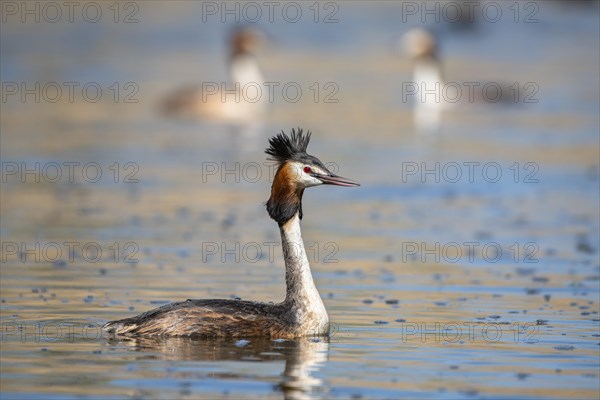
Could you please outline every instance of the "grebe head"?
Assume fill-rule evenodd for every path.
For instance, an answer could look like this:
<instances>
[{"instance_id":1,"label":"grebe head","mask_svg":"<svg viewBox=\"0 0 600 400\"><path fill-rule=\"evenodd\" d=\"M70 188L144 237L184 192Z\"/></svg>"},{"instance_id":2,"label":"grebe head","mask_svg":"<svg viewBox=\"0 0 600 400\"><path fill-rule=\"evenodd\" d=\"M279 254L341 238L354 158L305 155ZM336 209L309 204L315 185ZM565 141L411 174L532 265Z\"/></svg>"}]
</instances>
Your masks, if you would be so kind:
<instances>
[{"instance_id":1,"label":"grebe head","mask_svg":"<svg viewBox=\"0 0 600 400\"><path fill-rule=\"evenodd\" d=\"M433 34L428 30L421 28L414 28L407 32L403 37L400 45L408 54L412 58L416 60L420 59L437 58L437 41Z\"/></svg>"},{"instance_id":2,"label":"grebe head","mask_svg":"<svg viewBox=\"0 0 600 400\"><path fill-rule=\"evenodd\" d=\"M231 56L233 57L241 55L247 55L255 53L264 39L264 34L260 31L254 28L246 27L236 29L232 33L230 39Z\"/></svg>"},{"instance_id":3,"label":"grebe head","mask_svg":"<svg viewBox=\"0 0 600 400\"><path fill-rule=\"evenodd\" d=\"M297 213L302 218L301 200L305 188L326 184L349 187L360 186L357 182L335 175L317 158L306 153L307 148L311 135L310 131L304 134L301 128L297 132L293 129L289 136L282 132L269 140L270 147L265 152L270 155L272 160L278 162L278 168L271 189L271 195L266 205L268 214L282 226Z\"/></svg>"}]
</instances>

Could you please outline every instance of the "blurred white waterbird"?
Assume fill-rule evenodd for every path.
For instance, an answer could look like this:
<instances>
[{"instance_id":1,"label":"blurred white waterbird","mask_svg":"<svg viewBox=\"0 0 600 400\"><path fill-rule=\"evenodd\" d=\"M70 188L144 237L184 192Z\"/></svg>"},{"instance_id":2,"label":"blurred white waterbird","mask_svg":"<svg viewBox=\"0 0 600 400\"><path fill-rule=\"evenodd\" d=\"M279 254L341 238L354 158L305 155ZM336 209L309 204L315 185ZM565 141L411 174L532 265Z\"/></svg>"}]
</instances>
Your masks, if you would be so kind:
<instances>
[{"instance_id":1,"label":"blurred white waterbird","mask_svg":"<svg viewBox=\"0 0 600 400\"><path fill-rule=\"evenodd\" d=\"M410 95L414 100L414 122L418 131L428 133L437 132L440 127L443 113L459 105L483 103L499 103L506 104L519 102L521 93L518 86L495 82L447 82L444 78L442 62L438 50L438 44L434 35L428 30L421 28L414 28L407 32L401 39L400 46L411 58L413 63L413 71L412 82L405 82L403 89L405 91L404 96ZM466 111L471 110L467 106Z\"/></svg>"}]
</instances>

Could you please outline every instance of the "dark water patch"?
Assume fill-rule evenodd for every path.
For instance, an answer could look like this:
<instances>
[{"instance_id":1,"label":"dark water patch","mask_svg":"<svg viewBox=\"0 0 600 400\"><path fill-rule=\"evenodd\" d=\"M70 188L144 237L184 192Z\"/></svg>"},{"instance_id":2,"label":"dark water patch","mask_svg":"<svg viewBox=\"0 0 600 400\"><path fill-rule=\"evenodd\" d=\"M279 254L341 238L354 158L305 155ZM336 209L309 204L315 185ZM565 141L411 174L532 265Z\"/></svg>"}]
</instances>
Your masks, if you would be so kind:
<instances>
[{"instance_id":1,"label":"dark water patch","mask_svg":"<svg viewBox=\"0 0 600 400\"><path fill-rule=\"evenodd\" d=\"M163 305L171 303L171 301L167 300L151 300L149 303L152 305Z\"/></svg>"},{"instance_id":2,"label":"dark water patch","mask_svg":"<svg viewBox=\"0 0 600 400\"><path fill-rule=\"evenodd\" d=\"M558 346L554 346L553 348L557 350L564 351L572 351L576 348L574 346L568 345L560 345Z\"/></svg>"}]
</instances>

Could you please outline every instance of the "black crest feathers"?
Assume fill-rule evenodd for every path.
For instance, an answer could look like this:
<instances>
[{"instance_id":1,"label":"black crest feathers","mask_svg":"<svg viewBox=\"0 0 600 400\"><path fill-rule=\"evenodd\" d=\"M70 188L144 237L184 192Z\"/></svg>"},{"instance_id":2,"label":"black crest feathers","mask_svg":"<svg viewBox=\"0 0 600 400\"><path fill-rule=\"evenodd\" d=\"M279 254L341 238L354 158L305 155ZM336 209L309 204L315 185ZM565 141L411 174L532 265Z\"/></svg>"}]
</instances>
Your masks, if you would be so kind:
<instances>
[{"instance_id":1,"label":"black crest feathers","mask_svg":"<svg viewBox=\"0 0 600 400\"><path fill-rule=\"evenodd\" d=\"M265 153L271 156L271 159L281 164L287 161L301 158L304 155L306 155L306 150L312 134L308 131L305 135L300 127L297 131L293 129L290 135L286 135L283 131L269 140L270 147L265 150Z\"/></svg>"}]
</instances>

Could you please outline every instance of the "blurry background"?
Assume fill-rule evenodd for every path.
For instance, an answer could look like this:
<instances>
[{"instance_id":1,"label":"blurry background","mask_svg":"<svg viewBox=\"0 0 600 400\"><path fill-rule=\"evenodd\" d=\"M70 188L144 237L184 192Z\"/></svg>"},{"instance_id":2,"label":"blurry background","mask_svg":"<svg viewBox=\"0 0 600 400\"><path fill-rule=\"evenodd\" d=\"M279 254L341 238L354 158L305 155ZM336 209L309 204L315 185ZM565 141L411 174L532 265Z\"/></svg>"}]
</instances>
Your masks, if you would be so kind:
<instances>
[{"instance_id":1,"label":"blurry background","mask_svg":"<svg viewBox=\"0 0 600 400\"><path fill-rule=\"evenodd\" d=\"M300 359L300 375L313 377L299 393L308 397L411 397L596 398L598 394L599 208L599 6L597 1L440 2L253 2L83 2L74 4L2 1L0 139L2 164L1 221L2 250L1 291L3 398L30 398L34 396L88 397L280 397L294 360ZM269 137L297 126L314 132L309 151L344 176L361 182L360 189L320 188L305 192L303 230L315 278L335 326L332 343L305 351L285 348L241 350L230 343L222 345L232 362L212 354L173 364L173 354L197 354L176 344L160 347L108 343L99 337L98 324L185 298L233 297L276 302L284 298L284 271L276 227L263 210L273 174L263 152ZM253 53L263 75L274 89L261 117L248 121L164 116L160 105L181 88L232 84L228 69L230 37L241 26L261 32ZM437 39L438 60L443 69L442 87L467 89L464 82L496 83L518 95L494 104L465 101L434 113L435 129L419 129L414 112L425 104L418 95L408 95L406 83L416 82L404 35L415 28L428 29Z\"/></svg>"}]
</instances>

